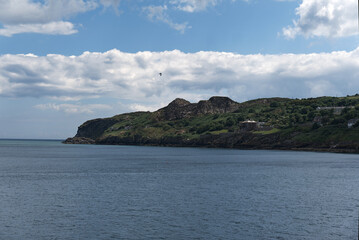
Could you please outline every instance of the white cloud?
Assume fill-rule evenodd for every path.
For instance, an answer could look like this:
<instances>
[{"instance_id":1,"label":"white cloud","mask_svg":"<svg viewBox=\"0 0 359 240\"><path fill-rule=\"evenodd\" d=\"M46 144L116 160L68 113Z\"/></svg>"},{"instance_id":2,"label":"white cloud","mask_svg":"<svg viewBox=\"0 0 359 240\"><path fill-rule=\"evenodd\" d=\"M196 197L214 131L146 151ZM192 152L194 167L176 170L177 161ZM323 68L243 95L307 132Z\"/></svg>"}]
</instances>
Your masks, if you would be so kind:
<instances>
[{"instance_id":1,"label":"white cloud","mask_svg":"<svg viewBox=\"0 0 359 240\"><path fill-rule=\"evenodd\" d=\"M125 99L129 102L129 108L136 110L152 110L160 104L169 102L177 97L182 97L192 101L197 101L215 95L226 95L238 101L247 100L262 97L314 97L324 95L341 95L354 94L359 88L359 48L350 52L338 52L314 54L248 55L220 52L208 52L186 53L178 51L125 53L117 50L113 50L102 53L94 53L86 52L79 56L48 55L43 57L37 57L33 55L6 55L0 56L0 97L23 98L27 97L46 98L61 100L77 100L85 101L90 98L102 98Z\"/></svg>"},{"instance_id":2,"label":"white cloud","mask_svg":"<svg viewBox=\"0 0 359 240\"><path fill-rule=\"evenodd\" d=\"M170 0L170 2L169 3L174 6L175 6L176 9L187 12L191 13L203 11L209 8L209 7L213 7L222 2L226 0ZM231 2L235 2L237 0L230 0ZM247 2L251 0L241 0Z\"/></svg>"},{"instance_id":3,"label":"white cloud","mask_svg":"<svg viewBox=\"0 0 359 240\"><path fill-rule=\"evenodd\" d=\"M0 35L9 37L15 34L24 33L35 33L59 35L65 35L77 33L73 23L65 20L82 13L90 11L95 9L102 5L102 6L107 7L112 6L116 9L119 5L121 0L48 0L44 1L28 0L0 0L0 23L4 26L0 30Z\"/></svg>"},{"instance_id":4,"label":"white cloud","mask_svg":"<svg viewBox=\"0 0 359 240\"><path fill-rule=\"evenodd\" d=\"M293 26L289 26L283 29L283 34L288 38L294 38L299 35L302 35L306 37L345 37L358 34L357 7L358 9L357 1L329 0L303 0L299 7L296 9L296 13L300 18L293 22Z\"/></svg>"},{"instance_id":5,"label":"white cloud","mask_svg":"<svg viewBox=\"0 0 359 240\"><path fill-rule=\"evenodd\" d=\"M82 0L48 0L42 3L42 2L31 0L0 0L0 22L7 25L28 24L33 24L46 23L50 22L57 21L91 10L95 9L97 7L97 3L93 0L86 1Z\"/></svg>"},{"instance_id":6,"label":"white cloud","mask_svg":"<svg viewBox=\"0 0 359 240\"><path fill-rule=\"evenodd\" d=\"M163 106L165 104L149 105L151 106L140 104L130 104L128 108L130 109L128 110L135 111L155 111Z\"/></svg>"},{"instance_id":7,"label":"white cloud","mask_svg":"<svg viewBox=\"0 0 359 240\"><path fill-rule=\"evenodd\" d=\"M34 107L41 110L52 110L59 111L67 113L72 113L70 114L76 113L83 114L81 113L91 114L98 110L109 110L113 107L107 105L101 104L59 104L50 103L46 104L39 104Z\"/></svg>"},{"instance_id":8,"label":"white cloud","mask_svg":"<svg viewBox=\"0 0 359 240\"><path fill-rule=\"evenodd\" d=\"M37 33L41 34L58 35L68 35L72 34L77 33L77 30L75 29L73 24L69 22L59 21L57 22L53 22L42 24L26 24L8 25L4 25L4 28L0 29L0 35L3 36L10 37L15 34L24 33Z\"/></svg>"},{"instance_id":9,"label":"white cloud","mask_svg":"<svg viewBox=\"0 0 359 240\"><path fill-rule=\"evenodd\" d=\"M114 6L112 7L117 8L118 8L120 4L121 0L100 0L101 4L105 6L106 7Z\"/></svg>"},{"instance_id":10,"label":"white cloud","mask_svg":"<svg viewBox=\"0 0 359 240\"><path fill-rule=\"evenodd\" d=\"M148 6L143 8L143 9L147 15L148 18L153 21L159 21L164 23L168 25L172 28L182 33L184 33L186 29L190 28L190 26L188 26L188 23L177 23L173 22L167 13L168 8L167 7L166 5L162 6Z\"/></svg>"},{"instance_id":11,"label":"white cloud","mask_svg":"<svg viewBox=\"0 0 359 240\"><path fill-rule=\"evenodd\" d=\"M218 0L171 0L170 3L174 5L180 10L188 12L195 12L202 11L206 9L210 6L215 6L218 2Z\"/></svg>"}]
</instances>

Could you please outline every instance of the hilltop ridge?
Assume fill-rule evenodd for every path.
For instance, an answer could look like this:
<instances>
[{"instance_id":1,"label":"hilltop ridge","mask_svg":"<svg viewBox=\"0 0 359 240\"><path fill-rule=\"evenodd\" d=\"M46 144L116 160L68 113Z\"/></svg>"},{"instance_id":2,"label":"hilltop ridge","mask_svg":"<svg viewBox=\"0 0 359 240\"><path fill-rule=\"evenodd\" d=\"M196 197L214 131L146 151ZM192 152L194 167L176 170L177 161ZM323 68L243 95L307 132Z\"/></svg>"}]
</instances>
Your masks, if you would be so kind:
<instances>
[{"instance_id":1,"label":"hilltop ridge","mask_svg":"<svg viewBox=\"0 0 359 240\"><path fill-rule=\"evenodd\" d=\"M240 104L234 101L227 97L214 96L207 100L202 100L197 103L191 103L185 99L177 98L170 103L165 107L160 109L155 112L159 120L168 120L166 121L176 120L193 117L206 114L219 114L232 112L236 110L240 107Z\"/></svg>"}]
</instances>

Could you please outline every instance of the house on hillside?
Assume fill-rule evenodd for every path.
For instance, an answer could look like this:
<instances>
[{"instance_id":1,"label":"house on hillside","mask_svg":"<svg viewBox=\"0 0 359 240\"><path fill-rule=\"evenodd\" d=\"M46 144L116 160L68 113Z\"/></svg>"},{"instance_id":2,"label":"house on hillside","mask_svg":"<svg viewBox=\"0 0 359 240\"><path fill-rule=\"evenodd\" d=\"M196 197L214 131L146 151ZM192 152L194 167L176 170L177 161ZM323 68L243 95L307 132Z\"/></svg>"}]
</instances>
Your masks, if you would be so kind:
<instances>
[{"instance_id":1,"label":"house on hillside","mask_svg":"<svg viewBox=\"0 0 359 240\"><path fill-rule=\"evenodd\" d=\"M257 121L247 120L240 123L240 129L246 131L250 131L258 129L257 128L258 121L257 123Z\"/></svg>"},{"instance_id":2,"label":"house on hillside","mask_svg":"<svg viewBox=\"0 0 359 240\"><path fill-rule=\"evenodd\" d=\"M265 123L266 122L259 122L251 120L247 120L240 123L240 129L244 131L263 130Z\"/></svg>"},{"instance_id":3,"label":"house on hillside","mask_svg":"<svg viewBox=\"0 0 359 240\"><path fill-rule=\"evenodd\" d=\"M354 118L356 119L350 119L347 124L348 128L350 128L354 126L359 120L358 118Z\"/></svg>"}]
</instances>

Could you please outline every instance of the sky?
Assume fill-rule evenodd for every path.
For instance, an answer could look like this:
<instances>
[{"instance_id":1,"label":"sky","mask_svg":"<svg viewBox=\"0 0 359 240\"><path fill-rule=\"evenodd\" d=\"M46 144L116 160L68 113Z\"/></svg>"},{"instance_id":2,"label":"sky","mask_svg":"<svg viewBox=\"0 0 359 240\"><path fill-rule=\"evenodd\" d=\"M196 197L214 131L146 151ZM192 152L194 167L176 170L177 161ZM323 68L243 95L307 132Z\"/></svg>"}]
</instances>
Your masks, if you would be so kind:
<instances>
[{"instance_id":1,"label":"sky","mask_svg":"<svg viewBox=\"0 0 359 240\"><path fill-rule=\"evenodd\" d=\"M214 96L227 96L238 102L267 97L305 98L323 96L344 96L359 93L359 58L358 1L352 0L108 0L0 0L0 138L51 139L64 139L75 135L79 125L89 119L109 117L126 112L141 111L153 111L165 106L177 97L194 102Z\"/></svg>"}]
</instances>

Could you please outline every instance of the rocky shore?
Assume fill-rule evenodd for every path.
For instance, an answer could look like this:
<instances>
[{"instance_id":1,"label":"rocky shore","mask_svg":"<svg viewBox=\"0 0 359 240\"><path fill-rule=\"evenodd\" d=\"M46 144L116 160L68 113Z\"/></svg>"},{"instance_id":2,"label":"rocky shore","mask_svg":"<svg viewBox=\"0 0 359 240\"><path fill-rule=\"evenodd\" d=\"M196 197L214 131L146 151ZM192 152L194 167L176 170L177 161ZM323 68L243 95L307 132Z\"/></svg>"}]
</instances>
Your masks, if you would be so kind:
<instances>
[{"instance_id":1,"label":"rocky shore","mask_svg":"<svg viewBox=\"0 0 359 240\"><path fill-rule=\"evenodd\" d=\"M227 148L253 150L283 150L306 151L331 152L336 153L359 153L359 144L348 143L334 144L298 143L294 141L280 139L280 134L260 135L247 132L240 133L231 133L216 135L203 135L197 139L185 139L182 137L165 137L157 139L145 137L139 135L132 137L127 137L123 138L115 136L107 137L94 140L90 138L76 137L66 139L63 143L68 144L88 144L111 145L127 145L150 146L190 147L222 148Z\"/></svg>"}]
</instances>

